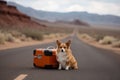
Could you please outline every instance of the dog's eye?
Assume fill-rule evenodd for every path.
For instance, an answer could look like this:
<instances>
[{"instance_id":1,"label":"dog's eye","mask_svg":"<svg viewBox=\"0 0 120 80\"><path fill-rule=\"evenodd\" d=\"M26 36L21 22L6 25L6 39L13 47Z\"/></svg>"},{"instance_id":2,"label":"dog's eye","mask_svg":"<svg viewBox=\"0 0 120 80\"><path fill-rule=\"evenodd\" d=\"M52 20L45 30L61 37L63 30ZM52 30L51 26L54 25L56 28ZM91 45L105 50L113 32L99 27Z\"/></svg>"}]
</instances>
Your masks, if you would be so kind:
<instances>
[{"instance_id":1,"label":"dog's eye","mask_svg":"<svg viewBox=\"0 0 120 80\"><path fill-rule=\"evenodd\" d=\"M64 48L66 48L65 46Z\"/></svg>"},{"instance_id":2,"label":"dog's eye","mask_svg":"<svg viewBox=\"0 0 120 80\"><path fill-rule=\"evenodd\" d=\"M62 48L61 46L60 48Z\"/></svg>"}]
</instances>

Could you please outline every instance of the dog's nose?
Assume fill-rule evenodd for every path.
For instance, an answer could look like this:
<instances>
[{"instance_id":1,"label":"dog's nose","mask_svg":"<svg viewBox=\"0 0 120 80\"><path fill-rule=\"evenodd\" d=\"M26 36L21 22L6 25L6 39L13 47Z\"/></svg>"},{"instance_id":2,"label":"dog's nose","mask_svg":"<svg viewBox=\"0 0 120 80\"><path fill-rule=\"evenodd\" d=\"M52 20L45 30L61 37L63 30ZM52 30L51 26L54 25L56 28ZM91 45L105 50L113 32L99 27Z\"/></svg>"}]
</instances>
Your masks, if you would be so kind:
<instances>
[{"instance_id":1,"label":"dog's nose","mask_svg":"<svg viewBox=\"0 0 120 80\"><path fill-rule=\"evenodd\" d=\"M61 51L62 52L64 52L63 48Z\"/></svg>"}]
</instances>

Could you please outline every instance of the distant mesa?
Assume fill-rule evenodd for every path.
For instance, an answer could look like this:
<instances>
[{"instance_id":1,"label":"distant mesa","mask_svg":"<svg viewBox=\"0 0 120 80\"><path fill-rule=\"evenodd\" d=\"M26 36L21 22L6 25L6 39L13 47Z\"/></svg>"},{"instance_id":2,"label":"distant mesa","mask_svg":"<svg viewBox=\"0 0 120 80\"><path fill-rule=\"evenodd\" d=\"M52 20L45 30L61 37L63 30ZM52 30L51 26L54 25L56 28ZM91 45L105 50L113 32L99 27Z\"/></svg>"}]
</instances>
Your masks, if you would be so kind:
<instances>
[{"instance_id":1,"label":"distant mesa","mask_svg":"<svg viewBox=\"0 0 120 80\"><path fill-rule=\"evenodd\" d=\"M76 19L71 22L71 23L76 25L89 26L91 26L86 22L84 22L78 19Z\"/></svg>"},{"instance_id":2,"label":"distant mesa","mask_svg":"<svg viewBox=\"0 0 120 80\"><path fill-rule=\"evenodd\" d=\"M69 21L60 20L53 22L56 23L60 23L67 24L71 24L76 25L81 27L85 26L83 27L90 27L90 24L84 21L77 19L76 19Z\"/></svg>"}]
</instances>

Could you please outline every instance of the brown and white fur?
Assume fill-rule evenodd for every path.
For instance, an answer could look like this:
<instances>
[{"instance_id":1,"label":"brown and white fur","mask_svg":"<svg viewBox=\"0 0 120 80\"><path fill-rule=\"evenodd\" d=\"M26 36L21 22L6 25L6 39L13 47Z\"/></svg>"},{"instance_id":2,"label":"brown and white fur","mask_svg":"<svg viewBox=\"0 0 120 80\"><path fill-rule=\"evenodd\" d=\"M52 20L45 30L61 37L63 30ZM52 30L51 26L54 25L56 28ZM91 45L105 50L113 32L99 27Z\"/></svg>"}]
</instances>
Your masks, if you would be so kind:
<instances>
[{"instance_id":1,"label":"brown and white fur","mask_svg":"<svg viewBox=\"0 0 120 80\"><path fill-rule=\"evenodd\" d=\"M57 45L57 53L56 57L57 55L57 60L59 63L59 68L57 69L61 70L62 68L66 70L69 70L70 68L74 69L78 69L77 61L76 60L72 54L72 52L70 48L71 40L67 41L69 42L63 43L62 43L58 40L56 41Z\"/></svg>"}]
</instances>

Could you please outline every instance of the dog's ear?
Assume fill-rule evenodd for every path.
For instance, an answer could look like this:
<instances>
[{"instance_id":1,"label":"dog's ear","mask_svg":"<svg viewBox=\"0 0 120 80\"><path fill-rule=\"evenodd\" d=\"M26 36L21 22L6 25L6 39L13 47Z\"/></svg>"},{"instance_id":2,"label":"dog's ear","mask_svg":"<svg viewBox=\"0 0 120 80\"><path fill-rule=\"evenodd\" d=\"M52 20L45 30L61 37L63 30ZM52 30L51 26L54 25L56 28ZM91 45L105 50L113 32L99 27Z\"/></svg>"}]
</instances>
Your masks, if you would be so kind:
<instances>
[{"instance_id":1,"label":"dog's ear","mask_svg":"<svg viewBox=\"0 0 120 80\"><path fill-rule=\"evenodd\" d=\"M59 46L61 43L59 40L56 40L57 45Z\"/></svg>"},{"instance_id":2,"label":"dog's ear","mask_svg":"<svg viewBox=\"0 0 120 80\"><path fill-rule=\"evenodd\" d=\"M69 48L70 48L71 40L68 40L66 43L66 44L68 47Z\"/></svg>"}]
</instances>

